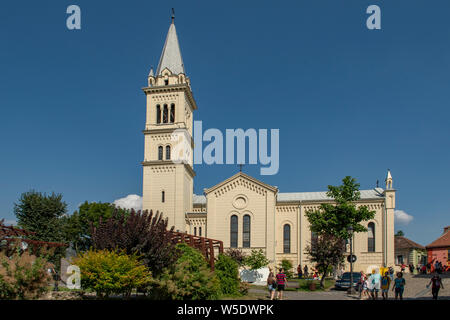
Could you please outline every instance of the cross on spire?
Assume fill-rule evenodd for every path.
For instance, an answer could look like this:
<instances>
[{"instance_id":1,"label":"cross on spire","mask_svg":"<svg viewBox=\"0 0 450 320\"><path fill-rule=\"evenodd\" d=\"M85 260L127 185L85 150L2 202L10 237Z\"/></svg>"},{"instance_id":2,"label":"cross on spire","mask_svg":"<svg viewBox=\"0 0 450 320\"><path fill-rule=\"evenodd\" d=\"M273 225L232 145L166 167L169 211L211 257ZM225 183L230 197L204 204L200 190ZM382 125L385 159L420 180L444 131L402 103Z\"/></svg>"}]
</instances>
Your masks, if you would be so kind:
<instances>
[{"instance_id":1,"label":"cross on spire","mask_svg":"<svg viewBox=\"0 0 450 320\"><path fill-rule=\"evenodd\" d=\"M172 23L174 23L175 17L175 13L174 8L170 9L172 10L172 14L171 19L172 19Z\"/></svg>"},{"instance_id":2,"label":"cross on spire","mask_svg":"<svg viewBox=\"0 0 450 320\"><path fill-rule=\"evenodd\" d=\"M242 167L245 165L241 163L242 164L239 164L240 169L239 170L241 173L242 171Z\"/></svg>"}]
</instances>

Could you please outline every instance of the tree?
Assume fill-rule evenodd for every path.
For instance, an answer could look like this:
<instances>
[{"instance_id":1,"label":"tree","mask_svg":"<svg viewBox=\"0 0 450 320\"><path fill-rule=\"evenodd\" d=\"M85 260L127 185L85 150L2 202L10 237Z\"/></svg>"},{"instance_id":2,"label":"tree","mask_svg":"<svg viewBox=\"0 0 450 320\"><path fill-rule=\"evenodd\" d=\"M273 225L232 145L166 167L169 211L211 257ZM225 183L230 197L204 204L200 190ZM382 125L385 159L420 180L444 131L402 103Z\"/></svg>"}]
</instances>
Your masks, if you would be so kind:
<instances>
[{"instance_id":1,"label":"tree","mask_svg":"<svg viewBox=\"0 0 450 320\"><path fill-rule=\"evenodd\" d=\"M269 260L266 257L262 249L256 250L257 249L252 249L251 253L245 260L245 265L250 267L251 270L256 270L266 266L269 264Z\"/></svg>"},{"instance_id":2,"label":"tree","mask_svg":"<svg viewBox=\"0 0 450 320\"><path fill-rule=\"evenodd\" d=\"M32 232L37 234L29 237L30 238L36 240L52 242L61 242L64 238L62 230L63 218L67 211L67 204L62 201L62 195L53 193L49 195L34 191L30 191L22 194L18 202L14 204L14 212L18 222L18 226Z\"/></svg>"},{"instance_id":3,"label":"tree","mask_svg":"<svg viewBox=\"0 0 450 320\"><path fill-rule=\"evenodd\" d=\"M318 234L326 234L333 235L342 239L348 239L352 236L348 231L349 226L352 226L354 232L366 232L367 230L360 222L372 219L375 215L375 211L370 211L367 206L363 206L357 207L355 202L360 199L359 185L354 178L347 176L342 180L343 184L339 186L333 186L329 185L327 195L335 201L335 205L327 203L321 204L318 210L309 210L305 214L310 224L310 230Z\"/></svg>"},{"instance_id":4,"label":"tree","mask_svg":"<svg viewBox=\"0 0 450 320\"><path fill-rule=\"evenodd\" d=\"M328 274L330 267L342 265L344 262L344 253L343 255L344 240L336 236L328 234L321 234L311 243L306 247L305 251L310 258L311 261L315 263L318 270L323 274L321 280L320 285L323 289L323 283L325 278Z\"/></svg>"},{"instance_id":5,"label":"tree","mask_svg":"<svg viewBox=\"0 0 450 320\"><path fill-rule=\"evenodd\" d=\"M315 238L309 246L310 256L311 261L316 262L323 271L323 275L321 285L323 288L323 281L328 271L328 266L337 266L343 257L345 247L343 241L352 237L348 230L351 225L354 232L364 232L368 230L360 223L372 219L375 215L375 211L370 211L367 206L356 206L355 202L360 199L359 185L354 178L347 176L342 180L343 184L339 186L328 186L327 196L335 200L335 204L325 203L320 205L319 210L310 210L305 213L310 225L310 230L316 234Z\"/></svg>"},{"instance_id":6,"label":"tree","mask_svg":"<svg viewBox=\"0 0 450 320\"><path fill-rule=\"evenodd\" d=\"M105 221L113 216L114 211L117 211L119 215L125 215L129 214L128 210L116 208L114 204L106 203L101 203L92 202L90 203L86 201L79 206L78 210L74 212L71 216L64 217L64 232L66 241L71 243L76 252L88 250L92 245L91 232L91 226L98 227L100 220Z\"/></svg>"},{"instance_id":7,"label":"tree","mask_svg":"<svg viewBox=\"0 0 450 320\"><path fill-rule=\"evenodd\" d=\"M178 254L172 241L171 233L167 231L168 220L163 218L162 214L145 211L144 212L131 210L129 215L123 215L119 210L115 209L113 215L104 222L101 218L97 228L92 223L92 242L95 249L119 250L124 249L128 255L136 253L140 255L143 262L151 271L153 276L157 277L162 273L164 269L173 267L178 258ZM172 227L169 231L174 231Z\"/></svg>"},{"instance_id":8,"label":"tree","mask_svg":"<svg viewBox=\"0 0 450 320\"><path fill-rule=\"evenodd\" d=\"M403 231L401 230L400 230L394 235L397 236L404 236L405 235Z\"/></svg>"}]
</instances>

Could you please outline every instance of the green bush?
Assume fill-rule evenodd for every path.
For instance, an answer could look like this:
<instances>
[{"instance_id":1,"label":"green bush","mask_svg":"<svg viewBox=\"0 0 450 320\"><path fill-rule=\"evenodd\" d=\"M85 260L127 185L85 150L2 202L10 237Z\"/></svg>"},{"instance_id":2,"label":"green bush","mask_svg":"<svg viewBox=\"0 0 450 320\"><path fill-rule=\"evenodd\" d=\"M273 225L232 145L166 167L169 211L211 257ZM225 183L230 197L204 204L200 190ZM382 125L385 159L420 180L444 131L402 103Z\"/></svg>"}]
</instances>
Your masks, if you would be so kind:
<instances>
[{"instance_id":1,"label":"green bush","mask_svg":"<svg viewBox=\"0 0 450 320\"><path fill-rule=\"evenodd\" d=\"M111 294L122 294L128 298L131 294L132 289L145 287L151 282L151 274L148 268L140 263L137 255L127 255L123 252L104 250L97 251L89 250L78 257L74 260L74 264L80 267L81 275L81 284L84 289L90 289L96 292L98 297L107 297Z\"/></svg>"},{"instance_id":2,"label":"green bush","mask_svg":"<svg viewBox=\"0 0 450 320\"><path fill-rule=\"evenodd\" d=\"M222 294L227 295L237 295L239 292L239 282L240 284L239 275L238 265L231 257L221 254L220 254L216 263L215 264L215 271L216 275L219 280Z\"/></svg>"},{"instance_id":3,"label":"green bush","mask_svg":"<svg viewBox=\"0 0 450 320\"><path fill-rule=\"evenodd\" d=\"M250 256L248 256L245 260L245 265L249 267L250 267L251 270L256 270L265 267L269 264L269 260L266 257L262 249L257 250L253 249L251 252Z\"/></svg>"},{"instance_id":4,"label":"green bush","mask_svg":"<svg viewBox=\"0 0 450 320\"><path fill-rule=\"evenodd\" d=\"M292 278L293 276L292 268L293 266L291 261L289 260L284 259L281 261L280 268L284 268L284 273L286 274L287 278Z\"/></svg>"},{"instance_id":5,"label":"green bush","mask_svg":"<svg viewBox=\"0 0 450 320\"><path fill-rule=\"evenodd\" d=\"M0 252L0 299L34 299L38 298L48 290L51 280L51 278L46 269L52 267L44 258L32 255L27 251L21 253L18 249L17 251L12 254L7 256L4 252Z\"/></svg>"},{"instance_id":6,"label":"green bush","mask_svg":"<svg viewBox=\"0 0 450 320\"><path fill-rule=\"evenodd\" d=\"M174 270L166 269L159 279L154 279L149 287L149 297L153 299L191 300L205 300L216 299L220 296L221 292L220 282L216 276L211 270L202 254L197 249L190 247L185 244L178 244L176 247L182 255L178 259Z\"/></svg>"}]
</instances>

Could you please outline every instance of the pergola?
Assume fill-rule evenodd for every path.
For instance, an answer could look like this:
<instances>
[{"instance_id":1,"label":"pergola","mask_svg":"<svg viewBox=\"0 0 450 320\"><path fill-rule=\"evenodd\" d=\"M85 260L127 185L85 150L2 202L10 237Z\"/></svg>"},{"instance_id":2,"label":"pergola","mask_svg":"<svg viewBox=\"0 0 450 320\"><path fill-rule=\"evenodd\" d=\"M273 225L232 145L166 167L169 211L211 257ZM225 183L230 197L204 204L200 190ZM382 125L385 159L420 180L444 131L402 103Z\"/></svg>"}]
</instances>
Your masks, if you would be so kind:
<instances>
[{"instance_id":1,"label":"pergola","mask_svg":"<svg viewBox=\"0 0 450 320\"><path fill-rule=\"evenodd\" d=\"M177 232L172 231L172 241L175 243L185 243L190 246L199 250L200 250L203 255L208 262L212 270L214 270L215 258L215 249L218 249L219 254L223 253L223 242L218 240L198 236L194 236L189 234Z\"/></svg>"},{"instance_id":2,"label":"pergola","mask_svg":"<svg viewBox=\"0 0 450 320\"><path fill-rule=\"evenodd\" d=\"M22 229L11 226L5 226L0 220L0 242L5 241L9 244L13 242L18 242L16 241L24 242L33 247L60 247L67 246L67 244L62 243L42 241L36 240L27 239L26 237L36 235L36 233Z\"/></svg>"}]
</instances>

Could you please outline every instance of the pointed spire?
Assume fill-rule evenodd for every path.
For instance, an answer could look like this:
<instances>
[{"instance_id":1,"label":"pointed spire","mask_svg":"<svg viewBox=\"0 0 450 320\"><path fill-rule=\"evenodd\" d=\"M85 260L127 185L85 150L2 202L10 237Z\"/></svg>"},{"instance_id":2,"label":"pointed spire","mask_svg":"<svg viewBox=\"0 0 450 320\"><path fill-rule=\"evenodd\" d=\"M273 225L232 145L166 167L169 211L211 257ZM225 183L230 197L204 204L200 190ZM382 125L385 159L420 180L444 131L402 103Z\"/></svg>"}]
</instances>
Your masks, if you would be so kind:
<instances>
[{"instance_id":1,"label":"pointed spire","mask_svg":"<svg viewBox=\"0 0 450 320\"><path fill-rule=\"evenodd\" d=\"M389 168L387 174L387 179L391 179L392 181L392 176Z\"/></svg>"},{"instance_id":2,"label":"pointed spire","mask_svg":"<svg viewBox=\"0 0 450 320\"><path fill-rule=\"evenodd\" d=\"M388 170L386 180L385 179L386 185L386 189L392 189L393 181L393 179L389 168Z\"/></svg>"},{"instance_id":3,"label":"pointed spire","mask_svg":"<svg viewBox=\"0 0 450 320\"><path fill-rule=\"evenodd\" d=\"M151 68L148 76L150 77L154 77L153 65Z\"/></svg>"},{"instance_id":4,"label":"pointed spire","mask_svg":"<svg viewBox=\"0 0 450 320\"><path fill-rule=\"evenodd\" d=\"M156 75L160 75L163 70L167 68L174 74L185 73L182 57L175 26L174 21L175 17L174 15L174 11L172 11L172 22L169 28L168 32L162 53L159 62L156 73Z\"/></svg>"}]
</instances>

